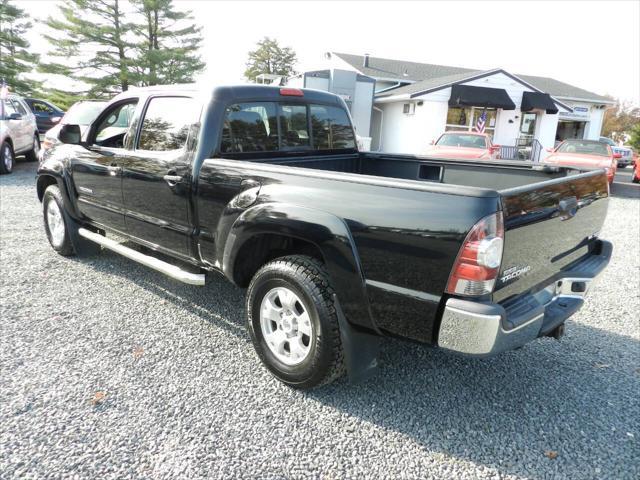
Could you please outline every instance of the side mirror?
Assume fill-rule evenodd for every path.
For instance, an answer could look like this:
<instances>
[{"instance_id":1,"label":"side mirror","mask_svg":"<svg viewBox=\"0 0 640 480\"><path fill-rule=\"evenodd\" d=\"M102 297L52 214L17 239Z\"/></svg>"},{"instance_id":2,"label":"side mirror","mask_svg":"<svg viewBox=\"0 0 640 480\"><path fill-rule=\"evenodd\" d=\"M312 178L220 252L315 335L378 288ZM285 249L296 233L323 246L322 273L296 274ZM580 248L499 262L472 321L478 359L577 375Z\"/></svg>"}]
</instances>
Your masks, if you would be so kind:
<instances>
[{"instance_id":1,"label":"side mirror","mask_svg":"<svg viewBox=\"0 0 640 480\"><path fill-rule=\"evenodd\" d=\"M432 139L429 144L431 145L435 145L435 139Z\"/></svg>"},{"instance_id":2,"label":"side mirror","mask_svg":"<svg viewBox=\"0 0 640 480\"><path fill-rule=\"evenodd\" d=\"M493 144L490 148L491 151L494 152L500 151L501 147L500 145Z\"/></svg>"},{"instance_id":3,"label":"side mirror","mask_svg":"<svg viewBox=\"0 0 640 480\"><path fill-rule=\"evenodd\" d=\"M59 133L58 137L61 142L67 144L80 144L81 140L81 131L79 125L67 124L63 125Z\"/></svg>"},{"instance_id":4,"label":"side mirror","mask_svg":"<svg viewBox=\"0 0 640 480\"><path fill-rule=\"evenodd\" d=\"M614 159L618 159L622 158L622 154L620 153L614 153L613 156Z\"/></svg>"},{"instance_id":5,"label":"side mirror","mask_svg":"<svg viewBox=\"0 0 640 480\"><path fill-rule=\"evenodd\" d=\"M58 123L61 119L62 117L59 116L55 116L50 118L51 122L56 123Z\"/></svg>"},{"instance_id":6,"label":"side mirror","mask_svg":"<svg viewBox=\"0 0 640 480\"><path fill-rule=\"evenodd\" d=\"M14 112L9 115L8 120L20 120L22 119L22 115L20 113Z\"/></svg>"},{"instance_id":7,"label":"side mirror","mask_svg":"<svg viewBox=\"0 0 640 480\"><path fill-rule=\"evenodd\" d=\"M552 148L546 148L546 150L545 148L546 152L551 153L553 153L554 149Z\"/></svg>"}]
</instances>

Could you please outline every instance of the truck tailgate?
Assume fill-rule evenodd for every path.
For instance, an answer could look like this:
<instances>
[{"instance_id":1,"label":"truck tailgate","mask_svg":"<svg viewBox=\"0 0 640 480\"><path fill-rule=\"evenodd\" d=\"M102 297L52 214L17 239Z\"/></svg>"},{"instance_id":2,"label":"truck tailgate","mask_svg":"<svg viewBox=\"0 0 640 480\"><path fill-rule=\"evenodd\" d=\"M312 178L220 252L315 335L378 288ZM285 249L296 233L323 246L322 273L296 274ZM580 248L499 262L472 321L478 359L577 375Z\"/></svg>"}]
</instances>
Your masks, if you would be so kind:
<instances>
[{"instance_id":1,"label":"truck tailgate","mask_svg":"<svg viewBox=\"0 0 640 480\"><path fill-rule=\"evenodd\" d=\"M500 301L543 285L564 267L587 253L595 240L606 216L609 192L607 178L604 171L599 170L500 191L504 215L505 237L503 259L494 292L494 301Z\"/></svg>"}]
</instances>

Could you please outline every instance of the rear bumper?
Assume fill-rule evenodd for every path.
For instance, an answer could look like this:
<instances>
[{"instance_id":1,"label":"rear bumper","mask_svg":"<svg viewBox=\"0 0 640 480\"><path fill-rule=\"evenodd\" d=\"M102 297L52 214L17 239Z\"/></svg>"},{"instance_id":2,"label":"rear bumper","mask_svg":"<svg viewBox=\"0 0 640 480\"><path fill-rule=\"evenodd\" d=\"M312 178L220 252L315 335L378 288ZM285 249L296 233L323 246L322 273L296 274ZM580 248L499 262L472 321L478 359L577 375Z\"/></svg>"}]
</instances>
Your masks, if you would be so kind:
<instances>
[{"instance_id":1,"label":"rear bumper","mask_svg":"<svg viewBox=\"0 0 640 480\"><path fill-rule=\"evenodd\" d=\"M480 303L451 297L445 305L438 336L438 346L445 349L472 356L484 357L520 347L537 338L548 334L561 325L583 305L584 299L595 279L609 263L612 251L612 243L599 240L594 252L557 274L549 284L535 291L531 291L501 303Z\"/></svg>"}]
</instances>

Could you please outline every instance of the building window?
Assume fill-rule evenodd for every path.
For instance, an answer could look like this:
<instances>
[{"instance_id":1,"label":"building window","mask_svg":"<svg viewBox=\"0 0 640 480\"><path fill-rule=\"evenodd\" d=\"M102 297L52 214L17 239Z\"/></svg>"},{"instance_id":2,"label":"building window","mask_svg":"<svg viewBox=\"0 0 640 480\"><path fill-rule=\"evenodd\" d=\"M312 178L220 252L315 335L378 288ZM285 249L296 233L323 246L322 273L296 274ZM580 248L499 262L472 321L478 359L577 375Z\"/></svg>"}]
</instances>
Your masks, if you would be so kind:
<instances>
[{"instance_id":1,"label":"building window","mask_svg":"<svg viewBox=\"0 0 640 480\"><path fill-rule=\"evenodd\" d=\"M403 104L403 113L411 115L415 113L415 103L407 103Z\"/></svg>"},{"instance_id":2,"label":"building window","mask_svg":"<svg viewBox=\"0 0 640 480\"><path fill-rule=\"evenodd\" d=\"M445 131L474 131L478 119L485 109L484 107L449 107L447 117ZM493 136L495 130L497 110L496 109L486 108L486 116L485 132Z\"/></svg>"}]
</instances>

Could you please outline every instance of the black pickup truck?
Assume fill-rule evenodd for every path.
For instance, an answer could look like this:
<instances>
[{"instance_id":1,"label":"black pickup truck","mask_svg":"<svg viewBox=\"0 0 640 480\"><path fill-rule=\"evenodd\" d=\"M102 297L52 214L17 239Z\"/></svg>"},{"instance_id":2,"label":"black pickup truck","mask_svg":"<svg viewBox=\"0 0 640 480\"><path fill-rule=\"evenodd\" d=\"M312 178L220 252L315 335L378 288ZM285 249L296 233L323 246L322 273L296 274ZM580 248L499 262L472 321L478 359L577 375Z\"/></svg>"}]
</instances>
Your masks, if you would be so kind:
<instances>
[{"instance_id":1,"label":"black pickup truck","mask_svg":"<svg viewBox=\"0 0 640 480\"><path fill-rule=\"evenodd\" d=\"M264 86L230 86L201 91L187 87L148 88L117 95L81 137L79 126L65 125L60 132L61 143L49 152L38 169L37 194L43 205L45 231L52 246L61 255L88 254L103 246L188 284L204 285L209 272L219 272L246 291L247 326L259 357L279 380L302 389L330 382L346 372L355 379L374 369L380 336L397 336L473 356L485 356L520 347L541 336L561 336L566 319L580 308L592 280L609 262L613 245L597 237L606 215L609 192L605 170L587 172L521 162L448 160L395 154L359 152L347 108L341 98L325 92Z\"/></svg>"}]
</instances>

